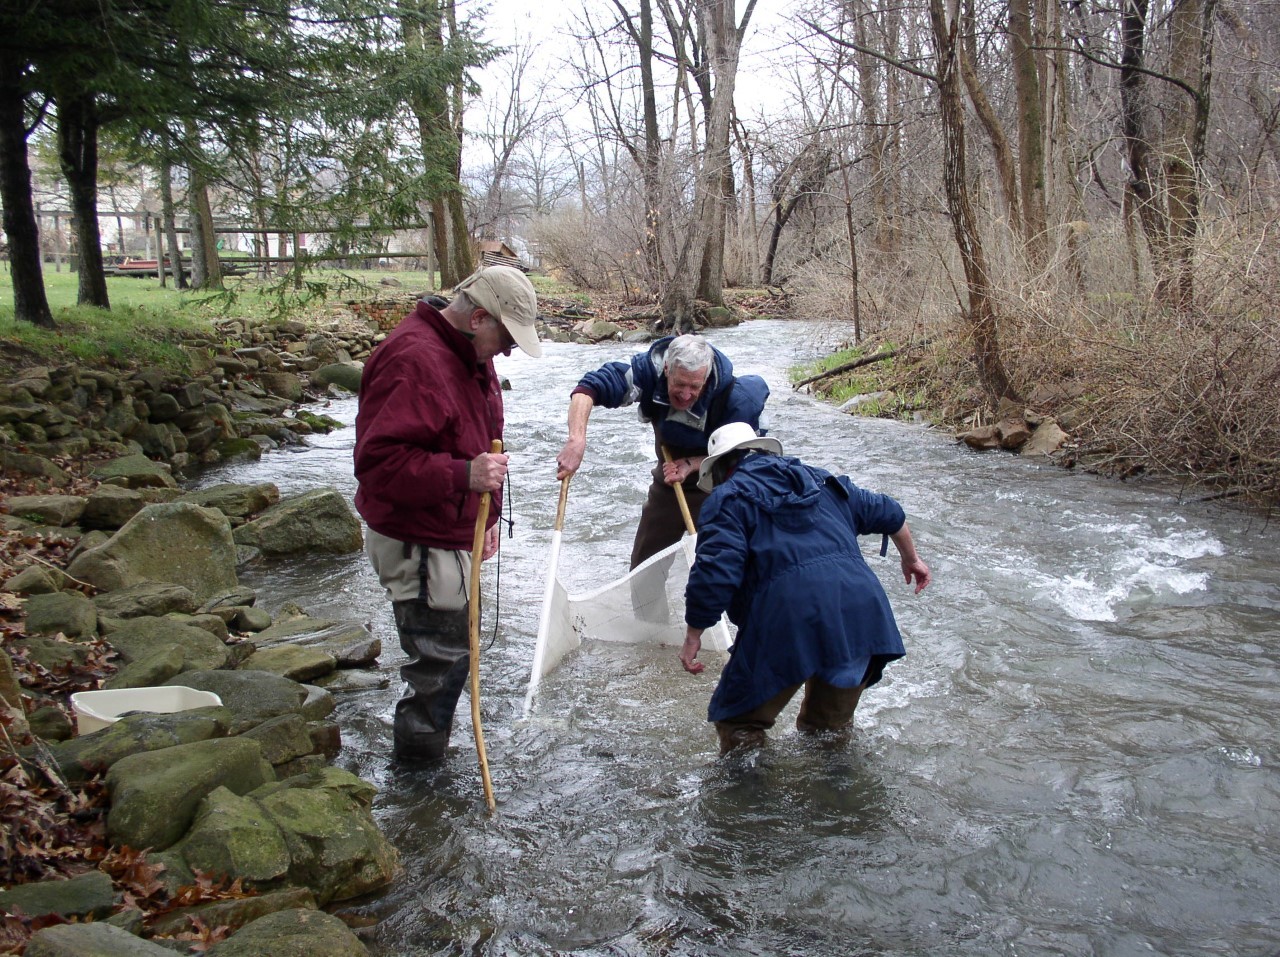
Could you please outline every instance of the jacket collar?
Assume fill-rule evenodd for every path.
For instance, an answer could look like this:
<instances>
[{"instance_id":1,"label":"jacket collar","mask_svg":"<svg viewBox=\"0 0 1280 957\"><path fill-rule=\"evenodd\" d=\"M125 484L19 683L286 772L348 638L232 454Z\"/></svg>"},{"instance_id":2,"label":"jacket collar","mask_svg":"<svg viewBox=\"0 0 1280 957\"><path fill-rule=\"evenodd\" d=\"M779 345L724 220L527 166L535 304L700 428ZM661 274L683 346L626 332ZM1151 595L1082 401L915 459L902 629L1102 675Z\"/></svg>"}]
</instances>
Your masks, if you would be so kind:
<instances>
[{"instance_id":1,"label":"jacket collar","mask_svg":"<svg viewBox=\"0 0 1280 957\"><path fill-rule=\"evenodd\" d=\"M487 375L491 363L482 364L479 360L471 340L449 322L440 311L424 300L419 300L413 315L435 331L442 341L459 359L467 368L475 371L477 375Z\"/></svg>"}]
</instances>

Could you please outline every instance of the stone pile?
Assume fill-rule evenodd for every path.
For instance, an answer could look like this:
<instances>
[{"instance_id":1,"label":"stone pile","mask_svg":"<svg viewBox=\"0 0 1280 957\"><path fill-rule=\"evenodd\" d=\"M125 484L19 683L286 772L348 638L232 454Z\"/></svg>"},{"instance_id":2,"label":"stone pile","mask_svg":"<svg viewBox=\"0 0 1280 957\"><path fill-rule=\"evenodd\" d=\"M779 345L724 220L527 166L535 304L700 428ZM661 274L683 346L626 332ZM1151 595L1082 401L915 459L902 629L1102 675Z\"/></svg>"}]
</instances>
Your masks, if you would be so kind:
<instances>
[{"instance_id":1,"label":"stone pile","mask_svg":"<svg viewBox=\"0 0 1280 957\"><path fill-rule=\"evenodd\" d=\"M320 619L289 605L272 616L238 580L237 570L255 559L356 551L363 546L360 522L337 489L321 488L284 499L271 483L182 490L178 480L205 465L260 453L340 423L308 411L303 403L358 391L362 362L386 332L350 314L336 314L319 325L226 323L216 333L182 341L191 365L187 376L106 371L81 364L28 369L0 387L0 466L37 492L5 499L0 528L74 544L66 570L35 562L0 585L0 600L26 613L21 635L8 640L0 657L0 707L8 712L10 738L36 737L23 753L31 760L51 761L70 784L104 774L110 802L106 833L110 845L147 850L171 893L207 874L240 880L259 896L200 904L143 927L143 914L123 904L106 873L0 889L0 913L53 914L77 922L37 932L25 952L36 955L173 953L172 945L142 939L219 926L236 931L208 954L365 954L364 944L341 922L317 909L383 888L397 872L397 855L371 819L372 785L330 764L341 748L341 730L330 718L337 694L388 684L376 667L381 645L363 623ZM102 684L106 690L178 685L218 693L223 705L178 714L128 714L106 728L80 736L62 701L16 682L11 654L54 672L113 654L117 668ZM98 460L86 494L65 494L70 480L54 459Z\"/></svg>"},{"instance_id":2,"label":"stone pile","mask_svg":"<svg viewBox=\"0 0 1280 957\"><path fill-rule=\"evenodd\" d=\"M301 403L358 391L362 362L385 333L352 317L331 317L319 330L295 321L249 326L241 319L220 324L216 337L191 332L179 345L188 358L189 371L180 375L143 370L127 374L79 365L28 368L15 380L0 385L0 466L32 474L43 474L57 483L66 477L41 459L134 452L169 464L176 475L193 474L199 467L243 457L258 457L263 449L299 442L304 435L333 428L333 421L306 411Z\"/></svg>"},{"instance_id":3,"label":"stone pile","mask_svg":"<svg viewBox=\"0 0 1280 957\"><path fill-rule=\"evenodd\" d=\"M373 786L329 763L341 749L341 729L329 719L337 692L387 685L376 667L381 645L364 624L314 618L291 606L273 616L255 606L255 594L237 583L237 566L260 550L276 556L357 550L363 544L359 521L334 489L318 489L283 501L274 485L224 485L182 493L160 463L116 462L103 468L126 484L104 485L91 495L12 496L5 524L31 533L52 532L80 542L66 572L34 564L2 584L3 590L24 600L24 634L9 641L2 663L10 666L10 654L55 673L69 663L83 663L106 642L118 657L118 669L102 684L106 690L176 685L217 693L223 705L172 714L130 713L103 729L79 735L65 710L38 690L0 685L5 704L19 716L28 711L32 759L51 756L64 780L75 785L104 773L110 801L106 835L111 845L149 850L172 894L204 873L238 880L263 896L196 906L150 934L189 931L192 917L233 927L288 920L344 941L340 953L365 953L357 938L313 909L368 893L387 884L397 871L397 855L372 821ZM73 880L20 886L0 892L0 910L86 919L119 910L119 898L103 874L87 874ZM26 953L144 953L139 937L113 938L103 925L85 924L83 929L37 933ZM279 953L269 949L226 949L226 953ZM98 590L92 599L76 588L88 584ZM76 525L91 517L93 530Z\"/></svg>"}]
</instances>

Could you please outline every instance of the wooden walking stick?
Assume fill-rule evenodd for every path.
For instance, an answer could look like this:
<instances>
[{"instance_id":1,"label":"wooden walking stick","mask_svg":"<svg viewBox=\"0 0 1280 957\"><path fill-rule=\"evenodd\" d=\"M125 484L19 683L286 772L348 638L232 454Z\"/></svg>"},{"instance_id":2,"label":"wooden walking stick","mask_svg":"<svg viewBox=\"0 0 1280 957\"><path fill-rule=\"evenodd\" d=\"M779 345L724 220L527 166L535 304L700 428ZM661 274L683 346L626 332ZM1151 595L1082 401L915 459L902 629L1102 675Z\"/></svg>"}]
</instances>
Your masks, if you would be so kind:
<instances>
[{"instance_id":1,"label":"wooden walking stick","mask_svg":"<svg viewBox=\"0 0 1280 957\"><path fill-rule=\"evenodd\" d=\"M688 535L683 539L683 547L689 566L692 567L696 558L696 529L688 504L682 482L676 482L673 487ZM704 631L704 645L708 650L727 651L732 643L727 615L722 614L720 621ZM673 458L666 444L661 444L661 452L665 462L672 462Z\"/></svg>"},{"instance_id":2,"label":"wooden walking stick","mask_svg":"<svg viewBox=\"0 0 1280 957\"><path fill-rule=\"evenodd\" d=\"M481 720L479 675L480 577L484 540L491 498L491 493L487 491L481 495L473 542L468 617L470 653L470 692L473 727L485 798L490 814L496 810L496 805L489 770ZM501 440L495 438L491 445L490 453L501 453L503 446Z\"/></svg>"},{"instance_id":3,"label":"wooden walking stick","mask_svg":"<svg viewBox=\"0 0 1280 957\"><path fill-rule=\"evenodd\" d=\"M696 530L685 494L682 482L677 482L673 487L677 500L687 531L691 535L696 535ZM673 459L667 446L663 443L661 450L665 462L670 463Z\"/></svg>"}]
</instances>

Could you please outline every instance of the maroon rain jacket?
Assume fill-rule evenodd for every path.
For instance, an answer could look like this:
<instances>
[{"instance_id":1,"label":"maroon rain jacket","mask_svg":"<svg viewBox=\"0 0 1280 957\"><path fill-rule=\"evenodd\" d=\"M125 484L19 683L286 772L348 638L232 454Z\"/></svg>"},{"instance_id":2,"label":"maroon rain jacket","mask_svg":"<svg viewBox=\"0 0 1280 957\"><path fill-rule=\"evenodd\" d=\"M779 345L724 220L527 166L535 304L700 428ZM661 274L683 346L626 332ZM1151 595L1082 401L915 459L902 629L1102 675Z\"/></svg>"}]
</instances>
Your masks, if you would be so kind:
<instances>
[{"instance_id":1,"label":"maroon rain jacket","mask_svg":"<svg viewBox=\"0 0 1280 957\"><path fill-rule=\"evenodd\" d=\"M372 530L394 539L432 547L471 551L480 495L468 489L467 463L503 436L502 394L492 363L479 363L471 342L428 303L421 302L373 353L363 370L356 423L355 475L359 483L354 505ZM501 511L501 492L493 496L488 526L495 524Z\"/></svg>"}]
</instances>

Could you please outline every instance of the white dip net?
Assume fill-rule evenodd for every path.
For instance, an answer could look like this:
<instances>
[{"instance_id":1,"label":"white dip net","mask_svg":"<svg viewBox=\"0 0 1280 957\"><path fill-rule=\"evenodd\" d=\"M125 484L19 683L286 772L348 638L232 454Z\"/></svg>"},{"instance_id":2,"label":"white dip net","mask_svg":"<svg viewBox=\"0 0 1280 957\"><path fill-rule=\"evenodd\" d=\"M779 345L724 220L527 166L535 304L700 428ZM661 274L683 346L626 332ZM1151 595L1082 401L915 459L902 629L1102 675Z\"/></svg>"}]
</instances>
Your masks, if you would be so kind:
<instances>
[{"instance_id":1,"label":"white dip net","mask_svg":"<svg viewBox=\"0 0 1280 957\"><path fill-rule=\"evenodd\" d=\"M684 593L695 552L696 536L687 535L680 541L653 556L621 578L586 593L570 595L553 571L558 565L559 535L553 541L549 578L545 592L534 662L524 708L529 711L538 683L586 639L677 647L683 645L686 628L684 621ZM723 617L717 625L703 631L702 649L726 652L732 641L729 622Z\"/></svg>"}]
</instances>

